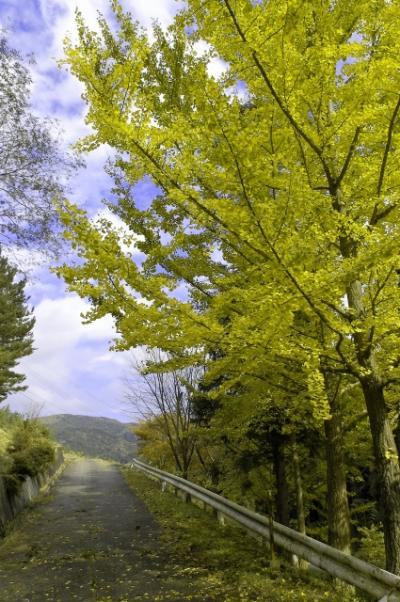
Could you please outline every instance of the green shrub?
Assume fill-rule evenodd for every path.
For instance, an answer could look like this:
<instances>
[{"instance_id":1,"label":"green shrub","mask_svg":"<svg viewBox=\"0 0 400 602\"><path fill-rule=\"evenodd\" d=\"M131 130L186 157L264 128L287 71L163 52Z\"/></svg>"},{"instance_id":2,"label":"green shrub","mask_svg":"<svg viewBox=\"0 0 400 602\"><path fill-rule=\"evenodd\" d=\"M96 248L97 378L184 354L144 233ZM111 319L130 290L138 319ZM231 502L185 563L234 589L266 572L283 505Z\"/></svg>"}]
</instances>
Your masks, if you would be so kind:
<instances>
[{"instance_id":1,"label":"green shrub","mask_svg":"<svg viewBox=\"0 0 400 602\"><path fill-rule=\"evenodd\" d=\"M385 554L384 539L382 527L373 525L370 527L359 527L358 530L361 536L361 543L360 548L357 553L357 556L364 560L365 560L383 568L385 567Z\"/></svg>"},{"instance_id":2,"label":"green shrub","mask_svg":"<svg viewBox=\"0 0 400 602\"><path fill-rule=\"evenodd\" d=\"M4 452L0 452L0 477L8 474L12 468L13 462L9 454Z\"/></svg>"},{"instance_id":3,"label":"green shrub","mask_svg":"<svg viewBox=\"0 0 400 602\"><path fill-rule=\"evenodd\" d=\"M3 475L4 482L7 493L12 495L16 494L19 490L21 486L22 482L22 480L14 474L10 473L11 474L7 474Z\"/></svg>"},{"instance_id":4,"label":"green shrub","mask_svg":"<svg viewBox=\"0 0 400 602\"><path fill-rule=\"evenodd\" d=\"M13 461L12 472L17 475L22 476L29 476L33 477L48 467L55 460L54 446L50 441L43 439L22 450L12 452L11 455Z\"/></svg>"},{"instance_id":5,"label":"green shrub","mask_svg":"<svg viewBox=\"0 0 400 602\"><path fill-rule=\"evenodd\" d=\"M6 487L9 492L15 493L26 476L33 477L43 471L51 465L55 458L55 445L50 438L49 430L37 420L24 420L20 418L13 427L9 443L2 463L4 468L2 472L5 479Z\"/></svg>"}]
</instances>

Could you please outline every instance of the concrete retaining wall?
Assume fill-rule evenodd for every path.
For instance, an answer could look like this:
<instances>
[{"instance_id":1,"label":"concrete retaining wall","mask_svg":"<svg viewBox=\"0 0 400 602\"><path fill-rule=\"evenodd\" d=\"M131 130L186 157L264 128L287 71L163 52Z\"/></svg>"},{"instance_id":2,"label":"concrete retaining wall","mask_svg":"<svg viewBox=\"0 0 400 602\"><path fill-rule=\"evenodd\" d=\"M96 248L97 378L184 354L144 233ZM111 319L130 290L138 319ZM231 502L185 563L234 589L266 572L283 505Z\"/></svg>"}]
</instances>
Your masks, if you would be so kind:
<instances>
[{"instance_id":1,"label":"concrete retaining wall","mask_svg":"<svg viewBox=\"0 0 400 602\"><path fill-rule=\"evenodd\" d=\"M64 461L63 451L62 448L56 448L55 453L55 461L47 470L33 477L27 477L22 484L17 494L9 494L6 489L5 484L5 479L0 477L0 537L4 534L6 525L25 507L39 494L40 490L46 486L50 482L52 478L62 465Z\"/></svg>"}]
</instances>

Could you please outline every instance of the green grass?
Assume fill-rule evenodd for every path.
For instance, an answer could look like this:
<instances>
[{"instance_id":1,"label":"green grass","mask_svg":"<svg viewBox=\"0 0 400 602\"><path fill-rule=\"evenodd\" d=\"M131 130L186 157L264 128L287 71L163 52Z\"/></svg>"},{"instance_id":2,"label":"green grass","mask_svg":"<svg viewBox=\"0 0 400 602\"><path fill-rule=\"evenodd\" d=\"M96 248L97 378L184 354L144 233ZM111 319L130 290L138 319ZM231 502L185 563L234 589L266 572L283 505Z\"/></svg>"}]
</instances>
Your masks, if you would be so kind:
<instances>
[{"instance_id":1,"label":"green grass","mask_svg":"<svg viewBox=\"0 0 400 602\"><path fill-rule=\"evenodd\" d=\"M186 504L169 491L161 492L159 483L134 470L122 468L124 475L129 485L144 502L163 528L162 543L169 551L175 562L177 571L185 571L188 576L202 576L204 581L208 581L217 602L298 602L303 601L324 602L353 602L360 600L352 592L340 587L336 589L332 582L315 577L304 571L300 571L281 561L281 568L271 568L268 549L262 544L247 535L240 529L232 525L221 526L212 514L190 504Z\"/></svg>"}]
</instances>

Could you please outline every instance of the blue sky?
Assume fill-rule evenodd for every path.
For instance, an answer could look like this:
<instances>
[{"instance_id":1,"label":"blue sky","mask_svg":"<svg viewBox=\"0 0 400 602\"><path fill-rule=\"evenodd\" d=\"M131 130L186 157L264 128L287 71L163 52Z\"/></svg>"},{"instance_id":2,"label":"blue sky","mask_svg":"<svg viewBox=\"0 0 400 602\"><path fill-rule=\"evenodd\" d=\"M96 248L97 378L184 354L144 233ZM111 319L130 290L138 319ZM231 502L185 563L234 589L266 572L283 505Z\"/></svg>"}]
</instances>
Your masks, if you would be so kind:
<instances>
[{"instance_id":1,"label":"blue sky","mask_svg":"<svg viewBox=\"0 0 400 602\"><path fill-rule=\"evenodd\" d=\"M66 291L63 283L50 273L48 264L38 255L29 273L28 293L35 308L35 353L21 361L20 367L27 377L28 391L11 396L7 403L15 410L29 412L32 407L41 409L41 414L68 413L105 416L126 421L130 419L126 413L123 378L129 370L130 354L109 352L109 346L114 334L112 320L105 318L91 325L82 325L80 314L88 308L84 301ZM78 6L90 27L96 28L97 11L109 16L109 2L102 0L1 0L0 5L0 26L8 29L10 45L25 55L33 55L36 63L31 66L33 81L31 101L33 109L37 114L57 119L63 131L62 142L66 148L88 131L84 123L85 107L80 97L82 92L81 85L67 73L59 71L55 61L62 56L62 42L66 34L75 34L74 11ZM92 215L101 215L104 210L100 200L108 196L111 184L103 168L110 150L102 147L86 158L86 168L81 170L70 183L70 199L89 210ZM165 26L169 23L180 5L173 0L123 0L122 5L147 28L155 17ZM136 190L144 205L153 191L146 181ZM21 260L29 263L30 258L22 255Z\"/></svg>"}]
</instances>

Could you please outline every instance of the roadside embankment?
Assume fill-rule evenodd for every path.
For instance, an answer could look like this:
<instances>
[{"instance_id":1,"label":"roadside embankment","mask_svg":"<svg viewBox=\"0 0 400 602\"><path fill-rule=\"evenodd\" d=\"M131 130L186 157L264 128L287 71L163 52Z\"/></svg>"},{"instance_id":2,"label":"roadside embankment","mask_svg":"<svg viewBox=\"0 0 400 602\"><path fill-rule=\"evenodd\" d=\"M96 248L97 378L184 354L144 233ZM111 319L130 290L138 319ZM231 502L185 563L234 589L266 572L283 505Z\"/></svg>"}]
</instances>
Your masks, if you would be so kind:
<instances>
[{"instance_id":1,"label":"roadside embankment","mask_svg":"<svg viewBox=\"0 0 400 602\"><path fill-rule=\"evenodd\" d=\"M46 469L34 476L27 476L19 487L17 491L10 491L6 484L6 478L0 476L0 537L4 534L6 526L13 519L32 501L33 501L42 489L49 485L52 480L57 474L64 462L64 456L62 448L58 447L54 451L55 457L54 462Z\"/></svg>"}]
</instances>

